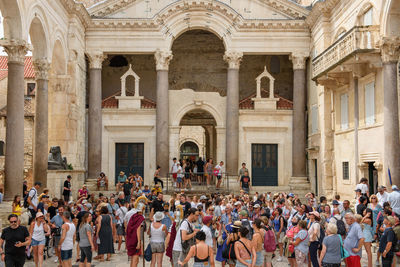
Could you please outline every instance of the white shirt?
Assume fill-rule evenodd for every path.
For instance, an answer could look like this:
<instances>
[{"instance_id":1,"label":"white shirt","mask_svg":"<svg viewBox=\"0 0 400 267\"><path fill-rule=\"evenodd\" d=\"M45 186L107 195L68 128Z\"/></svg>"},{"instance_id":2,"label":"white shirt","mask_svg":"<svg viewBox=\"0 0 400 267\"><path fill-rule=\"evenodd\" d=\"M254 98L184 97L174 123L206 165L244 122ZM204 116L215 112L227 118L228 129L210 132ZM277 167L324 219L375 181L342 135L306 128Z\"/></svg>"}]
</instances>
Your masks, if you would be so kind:
<instances>
[{"instance_id":1,"label":"white shirt","mask_svg":"<svg viewBox=\"0 0 400 267\"><path fill-rule=\"evenodd\" d=\"M213 247L213 241L211 229L208 226L204 225L203 225L201 229L201 231L203 231L206 235L206 237L205 242L208 246Z\"/></svg>"},{"instance_id":2,"label":"white shirt","mask_svg":"<svg viewBox=\"0 0 400 267\"><path fill-rule=\"evenodd\" d=\"M119 208L116 212L116 216L119 217L118 222L117 220L117 224L123 225L124 221L124 219L127 213L128 213L128 209L125 207L123 206Z\"/></svg>"},{"instance_id":3,"label":"white shirt","mask_svg":"<svg viewBox=\"0 0 400 267\"><path fill-rule=\"evenodd\" d=\"M396 191L394 191L390 193L388 197L388 202L389 202L391 207L392 207L393 212L397 213L395 214L400 214L400 192Z\"/></svg>"},{"instance_id":4,"label":"white shirt","mask_svg":"<svg viewBox=\"0 0 400 267\"><path fill-rule=\"evenodd\" d=\"M177 163L173 163L172 168L172 173L177 173L178 171Z\"/></svg>"},{"instance_id":5,"label":"white shirt","mask_svg":"<svg viewBox=\"0 0 400 267\"><path fill-rule=\"evenodd\" d=\"M130 210L126 213L124 219L124 223L125 221L127 225L128 224L131 217L136 213L137 213L137 210L136 209L132 209Z\"/></svg>"},{"instance_id":6,"label":"white shirt","mask_svg":"<svg viewBox=\"0 0 400 267\"><path fill-rule=\"evenodd\" d=\"M222 166L219 164L215 166L215 169L218 170L218 175L222 175L223 170L223 166Z\"/></svg>"},{"instance_id":7,"label":"white shirt","mask_svg":"<svg viewBox=\"0 0 400 267\"><path fill-rule=\"evenodd\" d=\"M382 194L378 192L377 195L376 193L378 199L378 203L383 207L384 202L387 202L388 200L389 194L387 192L383 192L383 194Z\"/></svg>"},{"instance_id":8,"label":"white shirt","mask_svg":"<svg viewBox=\"0 0 400 267\"><path fill-rule=\"evenodd\" d=\"M34 206L37 207L39 202L38 200L38 196L36 188L32 187L34 188L31 188L28 194L29 194L29 197L31 197L31 201ZM34 208L31 204L29 207L30 209L34 209Z\"/></svg>"},{"instance_id":9,"label":"white shirt","mask_svg":"<svg viewBox=\"0 0 400 267\"><path fill-rule=\"evenodd\" d=\"M191 227L193 230L193 226L192 224L187 221L189 220L184 220L181 224L178 230L177 229L177 234L175 239L173 247L173 251L182 251L181 236L181 231L184 230L187 232L189 231L189 223Z\"/></svg>"},{"instance_id":10,"label":"white shirt","mask_svg":"<svg viewBox=\"0 0 400 267\"><path fill-rule=\"evenodd\" d=\"M66 224L70 227L69 228L66 234L64 241L61 245L61 250L72 250L73 248L73 240L75 233L76 229L74 224L72 223L64 223Z\"/></svg>"},{"instance_id":11,"label":"white shirt","mask_svg":"<svg viewBox=\"0 0 400 267\"><path fill-rule=\"evenodd\" d=\"M355 190L360 189L362 194L366 194L369 190L367 185L365 184L357 184L356 188L357 189Z\"/></svg>"},{"instance_id":12,"label":"white shirt","mask_svg":"<svg viewBox=\"0 0 400 267\"><path fill-rule=\"evenodd\" d=\"M179 177L183 177L184 176L183 171L181 166L180 165L177 169L178 175Z\"/></svg>"}]
</instances>

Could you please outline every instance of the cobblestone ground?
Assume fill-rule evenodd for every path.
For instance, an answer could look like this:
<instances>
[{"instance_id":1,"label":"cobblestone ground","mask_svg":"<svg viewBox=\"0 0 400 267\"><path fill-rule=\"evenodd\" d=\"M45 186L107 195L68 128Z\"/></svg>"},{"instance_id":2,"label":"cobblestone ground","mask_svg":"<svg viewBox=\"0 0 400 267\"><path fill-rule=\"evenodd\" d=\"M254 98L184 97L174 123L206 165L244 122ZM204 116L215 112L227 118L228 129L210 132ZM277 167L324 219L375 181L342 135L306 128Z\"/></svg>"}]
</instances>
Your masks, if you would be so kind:
<instances>
[{"instance_id":1,"label":"cobblestone ground","mask_svg":"<svg viewBox=\"0 0 400 267\"><path fill-rule=\"evenodd\" d=\"M101 262L95 260L92 262L92 266L101 267L107 267L111 266L116 267L129 267L130 261L129 263L128 258L125 252L113 254L111 258L111 261L107 261ZM276 257L273 261L273 267L285 267L289 266L288 262L286 258L281 262L276 262ZM58 266L58 263L54 263L55 255L45 261L44 265L45 267L50 266ZM362 267L367 267L367 259L365 250L363 250ZM171 263L169 262L169 258L164 255L163 260L163 266L171 266ZM139 262L139 267L146 266L150 266L150 262L146 262L143 266L143 258L141 258ZM31 260L26 262L25 266L30 267L35 267L33 260ZM73 267L78 266L78 263L75 263L76 257L76 252L74 249L73 258ZM375 266L376 254L375 252L373 255L373 266ZM216 267L222 266L220 262L216 262ZM192 266L193 260L189 261L189 266ZM395 265L400 267L400 264ZM343 263L342 266L346 266Z\"/></svg>"}]
</instances>

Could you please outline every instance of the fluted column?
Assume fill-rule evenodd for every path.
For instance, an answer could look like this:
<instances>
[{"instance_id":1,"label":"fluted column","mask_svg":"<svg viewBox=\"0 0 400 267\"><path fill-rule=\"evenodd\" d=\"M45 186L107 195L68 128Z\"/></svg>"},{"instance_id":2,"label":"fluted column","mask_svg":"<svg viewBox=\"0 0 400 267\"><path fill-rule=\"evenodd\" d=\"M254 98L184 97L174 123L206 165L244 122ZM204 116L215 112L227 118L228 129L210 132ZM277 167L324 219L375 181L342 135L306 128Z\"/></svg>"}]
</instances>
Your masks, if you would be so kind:
<instances>
[{"instance_id":1,"label":"fluted column","mask_svg":"<svg viewBox=\"0 0 400 267\"><path fill-rule=\"evenodd\" d=\"M397 65L400 52L399 47L400 43L400 39L384 38L381 50L383 66L384 109L384 161L386 168L384 171L385 175L385 181L388 181L388 176L387 168L390 169L393 184L400 185L400 153L399 130L398 100L397 83L398 72Z\"/></svg>"},{"instance_id":2,"label":"fluted column","mask_svg":"<svg viewBox=\"0 0 400 267\"><path fill-rule=\"evenodd\" d=\"M172 53L171 51L157 50L155 54L157 77L157 92L156 97L157 101L156 110L156 164L161 167L161 175L164 176L169 172L169 93L168 95L169 88L168 77L169 63L173 57Z\"/></svg>"},{"instance_id":3,"label":"fluted column","mask_svg":"<svg viewBox=\"0 0 400 267\"><path fill-rule=\"evenodd\" d=\"M234 51L226 51L224 56L224 60L228 63L227 80L227 91L226 114L226 174L231 175L236 174L238 169L239 138L239 69L243 54L242 52ZM217 159L215 160L219 161L222 159Z\"/></svg>"},{"instance_id":4,"label":"fluted column","mask_svg":"<svg viewBox=\"0 0 400 267\"><path fill-rule=\"evenodd\" d=\"M36 83L36 92L35 97L36 101L35 110L34 130L33 173L34 181L38 181L41 182L43 187L47 186L48 153L48 73L50 65L47 59L37 59L32 63L34 64Z\"/></svg>"},{"instance_id":5,"label":"fluted column","mask_svg":"<svg viewBox=\"0 0 400 267\"><path fill-rule=\"evenodd\" d=\"M21 194L21 187L24 177L23 173L24 167L24 91L25 87L24 76L24 61L27 50L27 44L23 41L13 41L1 44L8 55L8 73L7 96L7 108L6 131L6 142L5 165L5 199L10 200L17 194Z\"/></svg>"},{"instance_id":6,"label":"fluted column","mask_svg":"<svg viewBox=\"0 0 400 267\"><path fill-rule=\"evenodd\" d=\"M88 178L94 178L98 176L101 171L102 147L102 112L101 108L102 96L102 79L101 75L102 69L102 63L104 59L104 56L102 52L93 52L88 54L90 62L89 74L90 80L89 97L88 120Z\"/></svg>"},{"instance_id":7,"label":"fluted column","mask_svg":"<svg viewBox=\"0 0 400 267\"><path fill-rule=\"evenodd\" d=\"M292 138L292 177L306 177L306 123L305 119L306 97L306 55L301 53L292 53L291 58L293 65L293 115Z\"/></svg>"}]
</instances>

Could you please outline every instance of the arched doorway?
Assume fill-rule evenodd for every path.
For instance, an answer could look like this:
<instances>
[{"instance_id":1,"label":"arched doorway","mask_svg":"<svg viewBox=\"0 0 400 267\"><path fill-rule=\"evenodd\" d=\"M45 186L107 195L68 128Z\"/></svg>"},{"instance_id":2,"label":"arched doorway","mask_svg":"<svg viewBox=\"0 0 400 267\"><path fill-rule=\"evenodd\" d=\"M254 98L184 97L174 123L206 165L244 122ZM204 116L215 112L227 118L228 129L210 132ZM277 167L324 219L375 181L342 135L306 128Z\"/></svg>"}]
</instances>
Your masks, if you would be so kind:
<instances>
[{"instance_id":1,"label":"arched doorway","mask_svg":"<svg viewBox=\"0 0 400 267\"><path fill-rule=\"evenodd\" d=\"M180 158L183 159L189 159L192 161L197 161L199 156L199 148L197 144L195 142L191 141L187 141L183 143L180 148Z\"/></svg>"},{"instance_id":2,"label":"arched doorway","mask_svg":"<svg viewBox=\"0 0 400 267\"><path fill-rule=\"evenodd\" d=\"M181 141L189 138L196 141L199 144L203 146L201 149L196 145L199 150L202 150L202 153L199 153L198 157L202 157L202 159L215 159L217 142L215 125L217 125L215 120L212 114L205 110L201 109L194 109L186 113L182 118L180 122L180 127L181 125L179 136L180 143L182 143Z\"/></svg>"}]
</instances>

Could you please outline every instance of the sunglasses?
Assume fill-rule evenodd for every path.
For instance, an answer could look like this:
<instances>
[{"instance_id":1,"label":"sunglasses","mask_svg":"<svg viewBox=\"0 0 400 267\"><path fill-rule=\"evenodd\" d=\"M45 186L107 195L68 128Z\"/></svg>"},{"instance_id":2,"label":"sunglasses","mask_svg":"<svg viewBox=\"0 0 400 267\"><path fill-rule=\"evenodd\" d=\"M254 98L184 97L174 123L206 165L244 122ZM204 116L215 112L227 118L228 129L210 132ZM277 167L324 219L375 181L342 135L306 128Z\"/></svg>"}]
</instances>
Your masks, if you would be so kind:
<instances>
[{"instance_id":1,"label":"sunglasses","mask_svg":"<svg viewBox=\"0 0 400 267\"><path fill-rule=\"evenodd\" d=\"M14 221L8 221L12 224L17 223L17 220L12 220Z\"/></svg>"}]
</instances>

